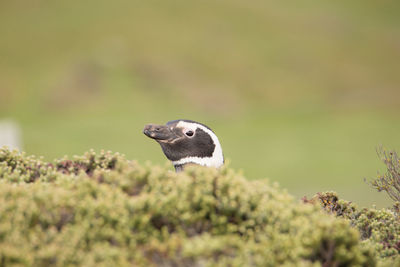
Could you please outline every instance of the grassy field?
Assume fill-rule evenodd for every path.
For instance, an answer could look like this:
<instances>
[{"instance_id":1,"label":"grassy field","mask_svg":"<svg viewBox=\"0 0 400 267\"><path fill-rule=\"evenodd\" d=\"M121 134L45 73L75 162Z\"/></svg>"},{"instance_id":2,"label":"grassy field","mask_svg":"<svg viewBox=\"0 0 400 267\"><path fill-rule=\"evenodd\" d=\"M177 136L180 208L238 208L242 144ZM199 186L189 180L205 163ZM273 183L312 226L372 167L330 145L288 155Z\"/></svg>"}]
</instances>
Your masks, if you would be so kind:
<instances>
[{"instance_id":1,"label":"grassy field","mask_svg":"<svg viewBox=\"0 0 400 267\"><path fill-rule=\"evenodd\" d=\"M35 1L10 1L0 3L0 118L11 118L20 123L23 130L24 151L51 159L68 154L79 154L91 148L118 151L133 159L164 164L165 160L158 145L145 137L141 131L146 122L162 123L175 118L188 118L204 122L216 131L232 167L242 170L249 179L267 178L278 182L296 196L311 195L319 191L333 190L346 199L365 205L385 206L391 203L385 195L376 193L362 179L373 178L383 166L376 155L375 148L379 145L400 150L400 74L400 34L399 3L394 1L354 1L350 3L318 3L307 1L300 3L249 1L205 1L197 3L181 1L113 1L57 2Z\"/></svg>"}]
</instances>

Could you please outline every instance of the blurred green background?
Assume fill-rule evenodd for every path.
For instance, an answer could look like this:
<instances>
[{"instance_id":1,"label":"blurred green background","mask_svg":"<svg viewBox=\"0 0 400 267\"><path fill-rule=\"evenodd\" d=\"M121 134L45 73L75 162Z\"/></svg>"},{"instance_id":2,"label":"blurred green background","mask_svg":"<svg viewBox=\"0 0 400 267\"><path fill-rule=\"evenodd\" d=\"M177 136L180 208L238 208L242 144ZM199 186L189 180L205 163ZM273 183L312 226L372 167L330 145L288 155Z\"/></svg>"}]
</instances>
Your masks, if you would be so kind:
<instances>
[{"instance_id":1,"label":"blurred green background","mask_svg":"<svg viewBox=\"0 0 400 267\"><path fill-rule=\"evenodd\" d=\"M145 123L164 123L172 119L187 118L205 123L217 133L231 167L242 170L249 179L267 178L278 182L297 197L310 196L319 191L335 190L345 199L369 206L375 203L379 207L391 204L385 194L376 192L362 180L375 177L377 172L385 169L374 151L379 145L398 150L400 146L400 1L394 1L259 1L120 1L21 1L0 1L0 119L12 119L21 125L24 150L29 154L41 155L49 160L67 155L80 154L92 148L117 151L142 163L148 160L158 164L167 162L158 144L141 134Z\"/></svg>"}]
</instances>

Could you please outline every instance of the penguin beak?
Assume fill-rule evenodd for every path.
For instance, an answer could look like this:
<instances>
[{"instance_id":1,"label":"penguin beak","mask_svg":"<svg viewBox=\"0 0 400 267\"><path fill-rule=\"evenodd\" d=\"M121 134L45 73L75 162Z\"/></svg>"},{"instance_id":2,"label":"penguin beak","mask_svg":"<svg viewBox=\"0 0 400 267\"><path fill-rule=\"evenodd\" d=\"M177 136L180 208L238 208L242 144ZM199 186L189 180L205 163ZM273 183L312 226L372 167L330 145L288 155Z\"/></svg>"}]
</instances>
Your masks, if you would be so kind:
<instances>
[{"instance_id":1,"label":"penguin beak","mask_svg":"<svg viewBox=\"0 0 400 267\"><path fill-rule=\"evenodd\" d=\"M163 125L147 124L149 125L145 125L143 132L145 135L151 138L157 140L155 141L168 142L173 140L177 137L176 135L168 126L164 125Z\"/></svg>"}]
</instances>

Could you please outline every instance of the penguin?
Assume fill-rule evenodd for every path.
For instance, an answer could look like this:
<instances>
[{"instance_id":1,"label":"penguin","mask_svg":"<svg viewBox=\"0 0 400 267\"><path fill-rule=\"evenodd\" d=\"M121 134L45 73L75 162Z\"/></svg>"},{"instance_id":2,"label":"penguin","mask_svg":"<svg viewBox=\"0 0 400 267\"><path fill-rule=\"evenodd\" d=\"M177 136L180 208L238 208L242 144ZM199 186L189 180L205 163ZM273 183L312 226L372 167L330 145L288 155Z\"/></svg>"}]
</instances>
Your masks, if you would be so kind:
<instances>
[{"instance_id":1,"label":"penguin","mask_svg":"<svg viewBox=\"0 0 400 267\"><path fill-rule=\"evenodd\" d=\"M159 143L165 155L172 163L176 172L184 171L185 166L192 164L218 168L224 164L224 158L221 145L215 133L208 127L201 123L190 120L171 120L164 125L148 124L144 126L143 133L147 136L155 140Z\"/></svg>"}]
</instances>

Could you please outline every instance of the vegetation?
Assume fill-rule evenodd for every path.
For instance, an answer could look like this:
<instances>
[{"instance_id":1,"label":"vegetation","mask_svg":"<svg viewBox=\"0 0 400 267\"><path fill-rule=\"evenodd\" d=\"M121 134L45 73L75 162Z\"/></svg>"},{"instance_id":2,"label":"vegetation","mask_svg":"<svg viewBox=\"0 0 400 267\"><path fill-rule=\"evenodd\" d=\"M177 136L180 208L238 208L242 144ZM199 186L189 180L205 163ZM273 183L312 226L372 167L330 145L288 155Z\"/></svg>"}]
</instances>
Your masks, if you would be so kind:
<instances>
[{"instance_id":1,"label":"vegetation","mask_svg":"<svg viewBox=\"0 0 400 267\"><path fill-rule=\"evenodd\" d=\"M400 159L398 156L396 151L385 151L381 146L378 150L378 154L385 165L387 170L387 172L378 176L378 177L371 182L371 185L380 192L381 191L385 191L394 202L395 200L397 208L400 208Z\"/></svg>"},{"instance_id":2,"label":"vegetation","mask_svg":"<svg viewBox=\"0 0 400 267\"><path fill-rule=\"evenodd\" d=\"M338 218L321 210L318 205L306 204L296 200L276 185L263 181L248 181L227 167L220 170L197 167L178 174L156 166L142 166L118 154L89 152L80 157L66 158L49 163L37 158L2 149L0 155L0 262L2 266L18 265L55 266L77 265L88 266L134 265L143 266L343 266L374 266L387 263L389 258L394 257L393 244L389 240L390 249L380 245L383 239L374 234L383 229L373 228L370 237L360 236L359 227L346 217ZM358 223L369 227L368 216ZM387 211L383 211L388 221L394 218Z\"/></svg>"},{"instance_id":3,"label":"vegetation","mask_svg":"<svg viewBox=\"0 0 400 267\"><path fill-rule=\"evenodd\" d=\"M398 266L400 263L400 172L400 161L397 155L396 151L387 151L381 147L376 151L386 166L387 170L386 174L381 174L369 184L379 191L386 191L395 204L390 209L360 208L354 203L340 199L335 192L318 193L309 201L305 196L302 200L307 203L319 204L327 213L332 214L337 217L346 219L355 228L359 231L362 243L373 249L382 258L387 260L385 264Z\"/></svg>"},{"instance_id":4,"label":"vegetation","mask_svg":"<svg viewBox=\"0 0 400 267\"><path fill-rule=\"evenodd\" d=\"M359 230L362 242L373 248L382 258L396 258L400 256L400 215L397 209L392 209L358 208L358 206L351 202L339 199L339 198L335 192L327 192L325 193L320 193L313 197L311 200L303 199L305 203L317 203L321 205L325 211L338 217L347 219L352 226Z\"/></svg>"}]
</instances>

